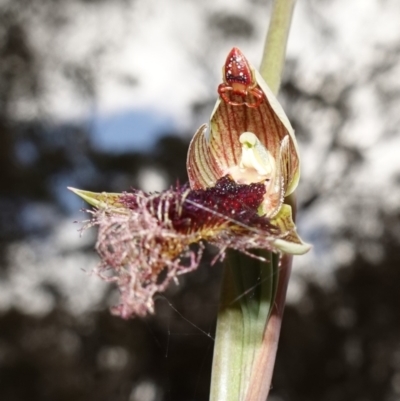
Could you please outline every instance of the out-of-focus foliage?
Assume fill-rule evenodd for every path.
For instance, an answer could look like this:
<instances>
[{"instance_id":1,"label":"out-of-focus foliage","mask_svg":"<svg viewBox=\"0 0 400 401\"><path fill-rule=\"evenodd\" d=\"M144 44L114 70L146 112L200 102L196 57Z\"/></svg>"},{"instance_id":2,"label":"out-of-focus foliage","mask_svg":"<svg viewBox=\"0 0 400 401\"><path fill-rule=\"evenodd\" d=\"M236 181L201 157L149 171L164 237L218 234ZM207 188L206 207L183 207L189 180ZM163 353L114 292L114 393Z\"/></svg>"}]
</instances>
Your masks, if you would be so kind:
<instances>
[{"instance_id":1,"label":"out-of-focus foliage","mask_svg":"<svg viewBox=\"0 0 400 401\"><path fill-rule=\"evenodd\" d=\"M205 266L184 279L156 302L157 314L148 320L123 321L110 315L107 309L114 301L115 293L84 272L97 264L91 235L80 238L73 220L86 218L76 212L85 205L64 189L69 185L95 191L122 191L130 187L159 188L186 181L185 161L189 137L212 110L223 56L232 45L245 46L260 54L267 12L262 1L242 1L238 6L213 2L185 2L186 20L174 19L176 32L168 37L166 23L157 36L161 44L165 37L186 56L177 62L162 55L157 76L148 84L144 70L126 71L118 53L129 25L139 35L142 24L129 24L130 19L141 14L145 26L167 19L167 10L149 1L45 1L9 0L1 3L0 20L0 399L17 401L100 400L205 400L208 392L214 321L217 307L220 268ZM315 246L312 255L296 260L271 399L319 401L396 400L400 393L399 255L400 143L399 129L399 34L390 29L400 4L396 1L347 2L336 0L298 2L281 97L298 136L304 166L299 191L299 232ZM191 88L186 98L191 122L173 131L169 125L158 136L154 147L145 151L128 147L123 154L100 147L93 132L92 116L67 117L72 92L80 109L95 109L107 93L106 77L128 91L137 103L140 89L169 105L184 97L181 88ZM138 42L136 46L147 50L132 63L136 66L153 51L152 46ZM93 36L95 45L85 47L85 32ZM182 12L180 0L173 0L174 12ZM178 81L166 70L169 63L173 64ZM185 59L191 74L182 77ZM105 19L95 19L99 9ZM128 135L134 135L134 127L130 126ZM113 37L115 26L122 30ZM174 85L162 87L163 80ZM343 16L352 16L351 24Z\"/></svg>"}]
</instances>

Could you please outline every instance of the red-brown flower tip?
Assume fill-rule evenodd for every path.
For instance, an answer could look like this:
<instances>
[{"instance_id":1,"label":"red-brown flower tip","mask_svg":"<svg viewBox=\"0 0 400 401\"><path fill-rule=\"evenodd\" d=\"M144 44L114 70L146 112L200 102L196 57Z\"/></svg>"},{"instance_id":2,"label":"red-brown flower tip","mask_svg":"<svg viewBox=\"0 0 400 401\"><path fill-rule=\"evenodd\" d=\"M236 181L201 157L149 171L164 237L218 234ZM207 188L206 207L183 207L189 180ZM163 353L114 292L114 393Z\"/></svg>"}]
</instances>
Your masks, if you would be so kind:
<instances>
[{"instance_id":1,"label":"red-brown flower tip","mask_svg":"<svg viewBox=\"0 0 400 401\"><path fill-rule=\"evenodd\" d=\"M256 108L264 101L264 93L258 88L256 88L257 84L252 68L243 54L239 49L234 47L230 52L223 67L223 83L218 86L218 93L223 100L233 106L247 106L251 108Z\"/></svg>"},{"instance_id":2,"label":"red-brown flower tip","mask_svg":"<svg viewBox=\"0 0 400 401\"><path fill-rule=\"evenodd\" d=\"M230 52L227 57L224 67L224 75L225 81L229 84L239 83L247 86L251 86L253 80L251 70L249 63L243 54L238 48L234 47Z\"/></svg>"}]
</instances>

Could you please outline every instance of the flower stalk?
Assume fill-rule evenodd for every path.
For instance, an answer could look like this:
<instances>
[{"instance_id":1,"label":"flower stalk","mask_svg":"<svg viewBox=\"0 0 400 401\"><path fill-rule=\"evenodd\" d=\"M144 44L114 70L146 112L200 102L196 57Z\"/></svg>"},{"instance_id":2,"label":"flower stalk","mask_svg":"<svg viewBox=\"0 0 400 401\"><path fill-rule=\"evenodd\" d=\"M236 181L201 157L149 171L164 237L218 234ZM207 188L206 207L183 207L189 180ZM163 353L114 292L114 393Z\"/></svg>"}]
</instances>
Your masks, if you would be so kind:
<instances>
[{"instance_id":1,"label":"flower stalk","mask_svg":"<svg viewBox=\"0 0 400 401\"><path fill-rule=\"evenodd\" d=\"M294 9L296 0L274 0L273 7L269 26L260 67L260 72L262 76L267 83L273 93L277 95L279 91L283 69L284 69L287 43Z\"/></svg>"}]
</instances>

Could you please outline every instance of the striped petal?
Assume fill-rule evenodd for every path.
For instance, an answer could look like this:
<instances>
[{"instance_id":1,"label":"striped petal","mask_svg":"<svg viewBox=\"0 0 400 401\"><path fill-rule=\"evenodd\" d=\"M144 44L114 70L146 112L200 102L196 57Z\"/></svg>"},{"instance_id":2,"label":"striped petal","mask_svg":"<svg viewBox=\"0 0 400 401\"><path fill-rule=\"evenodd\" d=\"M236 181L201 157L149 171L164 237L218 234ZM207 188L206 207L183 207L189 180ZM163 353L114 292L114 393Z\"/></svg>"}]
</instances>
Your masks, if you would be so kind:
<instances>
[{"instance_id":1,"label":"striped petal","mask_svg":"<svg viewBox=\"0 0 400 401\"><path fill-rule=\"evenodd\" d=\"M195 134L189 146L187 160L187 171L191 188L194 189L203 189L211 187L215 185L216 181L224 175L221 166L221 162L219 158L215 158L213 154L210 151L209 144L206 137L207 125L203 124Z\"/></svg>"}]
</instances>

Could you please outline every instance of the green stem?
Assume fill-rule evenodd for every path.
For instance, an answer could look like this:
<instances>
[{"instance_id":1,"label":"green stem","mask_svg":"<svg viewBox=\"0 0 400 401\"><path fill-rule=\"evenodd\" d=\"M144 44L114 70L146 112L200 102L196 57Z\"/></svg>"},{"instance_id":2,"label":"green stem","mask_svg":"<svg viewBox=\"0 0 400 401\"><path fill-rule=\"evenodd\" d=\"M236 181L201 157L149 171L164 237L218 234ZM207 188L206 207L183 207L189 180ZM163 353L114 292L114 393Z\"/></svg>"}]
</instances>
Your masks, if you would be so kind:
<instances>
[{"instance_id":1,"label":"green stem","mask_svg":"<svg viewBox=\"0 0 400 401\"><path fill-rule=\"evenodd\" d=\"M225 266L223 282L221 291L220 308L218 316L216 331L216 337L214 349L211 386L210 397L210 401L226 400L227 401L239 399L241 381L242 356L242 352L233 352L233 350L242 349L243 337L243 332L242 311L240 303L233 301L237 294L237 290L233 271L226 262Z\"/></svg>"},{"instance_id":2,"label":"green stem","mask_svg":"<svg viewBox=\"0 0 400 401\"><path fill-rule=\"evenodd\" d=\"M278 255L272 255L264 251L258 251L258 255L265 258L270 258L265 262L252 258L235 251L229 251L225 262L223 284L216 333L216 343L214 349L213 370L210 401L235 401L244 400L249 389L250 380L253 375L252 369L254 360L260 351L266 322L272 308L272 304L275 297L278 275Z\"/></svg>"},{"instance_id":3,"label":"green stem","mask_svg":"<svg viewBox=\"0 0 400 401\"><path fill-rule=\"evenodd\" d=\"M286 49L287 42L291 24L292 16L296 0L275 0L274 3L269 28L264 48L262 60L260 68L260 72L270 88L275 95L279 92L280 84L285 61Z\"/></svg>"}]
</instances>

